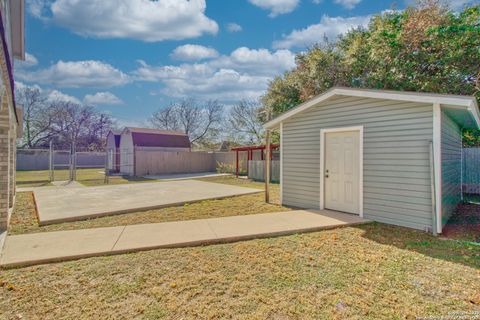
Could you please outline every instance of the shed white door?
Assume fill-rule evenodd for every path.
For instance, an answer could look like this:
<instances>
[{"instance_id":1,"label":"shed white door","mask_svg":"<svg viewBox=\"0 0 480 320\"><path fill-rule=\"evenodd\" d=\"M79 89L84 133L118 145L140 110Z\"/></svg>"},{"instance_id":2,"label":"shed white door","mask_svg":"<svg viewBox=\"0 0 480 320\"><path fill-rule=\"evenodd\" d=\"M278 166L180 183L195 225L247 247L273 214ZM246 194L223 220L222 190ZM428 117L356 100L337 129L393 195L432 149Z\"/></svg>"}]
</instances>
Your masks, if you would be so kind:
<instances>
[{"instance_id":1,"label":"shed white door","mask_svg":"<svg viewBox=\"0 0 480 320\"><path fill-rule=\"evenodd\" d=\"M348 131L346 132L337 132L325 133L325 164L324 168L325 204L325 208L335 210L352 213L359 214L359 169L360 154L359 145L359 131Z\"/></svg>"}]
</instances>

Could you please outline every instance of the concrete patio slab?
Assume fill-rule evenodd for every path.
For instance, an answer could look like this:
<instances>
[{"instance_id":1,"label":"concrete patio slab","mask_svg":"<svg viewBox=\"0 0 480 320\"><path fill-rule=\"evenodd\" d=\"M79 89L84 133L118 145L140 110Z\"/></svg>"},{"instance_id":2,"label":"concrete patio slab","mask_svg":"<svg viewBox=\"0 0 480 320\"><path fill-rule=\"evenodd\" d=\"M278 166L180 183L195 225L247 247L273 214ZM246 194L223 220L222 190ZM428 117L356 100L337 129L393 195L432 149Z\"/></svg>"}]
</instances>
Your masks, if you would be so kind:
<instances>
[{"instance_id":1,"label":"concrete patio slab","mask_svg":"<svg viewBox=\"0 0 480 320\"><path fill-rule=\"evenodd\" d=\"M158 175L148 175L143 177L145 178L155 180L161 180L165 181L176 180L182 180L198 178L216 177L221 176L229 176L232 174L226 173L207 172L203 172L201 173L194 173L180 174Z\"/></svg>"},{"instance_id":2,"label":"concrete patio slab","mask_svg":"<svg viewBox=\"0 0 480 320\"><path fill-rule=\"evenodd\" d=\"M39 219L41 225L83 220L103 216L181 205L211 199L218 199L235 196L257 193L263 191L255 189L207 182L192 180L180 180L182 181L154 182L107 186L76 188L49 188L35 189L34 193Z\"/></svg>"},{"instance_id":3,"label":"concrete patio slab","mask_svg":"<svg viewBox=\"0 0 480 320\"><path fill-rule=\"evenodd\" d=\"M162 248L182 247L222 243L314 231L369 222L355 215L329 211L319 211L297 210L284 212L183 221L115 227L53 232L11 236L7 236L3 253L0 259L0 266L7 268L70 260L86 257L107 255Z\"/></svg>"}]
</instances>

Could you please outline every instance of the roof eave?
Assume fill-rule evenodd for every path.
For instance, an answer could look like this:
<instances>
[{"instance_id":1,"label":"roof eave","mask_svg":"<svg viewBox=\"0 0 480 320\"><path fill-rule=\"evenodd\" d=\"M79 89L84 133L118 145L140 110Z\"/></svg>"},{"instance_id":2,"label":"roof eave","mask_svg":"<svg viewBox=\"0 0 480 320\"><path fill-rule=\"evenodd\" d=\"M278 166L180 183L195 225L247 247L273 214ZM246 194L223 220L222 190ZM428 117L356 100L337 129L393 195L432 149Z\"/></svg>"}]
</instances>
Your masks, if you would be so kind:
<instances>
[{"instance_id":1,"label":"roof eave","mask_svg":"<svg viewBox=\"0 0 480 320\"><path fill-rule=\"evenodd\" d=\"M480 119L478 113L478 107L475 98L471 97L453 96L429 95L424 93L406 92L400 92L380 90L341 88L334 87L324 93L313 98L284 113L263 125L264 129L273 129L279 126L281 122L318 104L334 96L345 96L395 100L434 104L435 103L456 105L459 106L467 107L474 115L478 125L480 126Z\"/></svg>"}]
</instances>

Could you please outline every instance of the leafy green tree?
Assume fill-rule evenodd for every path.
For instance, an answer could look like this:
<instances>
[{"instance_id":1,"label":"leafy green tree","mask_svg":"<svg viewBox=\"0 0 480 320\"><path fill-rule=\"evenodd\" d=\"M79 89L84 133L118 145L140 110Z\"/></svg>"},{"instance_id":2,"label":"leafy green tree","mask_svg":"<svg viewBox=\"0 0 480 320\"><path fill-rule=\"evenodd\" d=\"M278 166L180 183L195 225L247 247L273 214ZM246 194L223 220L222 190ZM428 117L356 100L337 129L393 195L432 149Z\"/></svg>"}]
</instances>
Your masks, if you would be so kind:
<instances>
[{"instance_id":1,"label":"leafy green tree","mask_svg":"<svg viewBox=\"0 0 480 320\"><path fill-rule=\"evenodd\" d=\"M336 42L315 46L296 56L296 68L273 80L262 100L264 107L272 110L274 114L279 114L335 86L427 92L451 94L473 95L480 101L480 5L465 7L462 12L457 13L453 12L436 0L424 0L414 7L410 7L403 11L392 11L374 16L366 28L353 29L338 38ZM465 145L480 145L479 134L469 131L464 133Z\"/></svg>"}]
</instances>

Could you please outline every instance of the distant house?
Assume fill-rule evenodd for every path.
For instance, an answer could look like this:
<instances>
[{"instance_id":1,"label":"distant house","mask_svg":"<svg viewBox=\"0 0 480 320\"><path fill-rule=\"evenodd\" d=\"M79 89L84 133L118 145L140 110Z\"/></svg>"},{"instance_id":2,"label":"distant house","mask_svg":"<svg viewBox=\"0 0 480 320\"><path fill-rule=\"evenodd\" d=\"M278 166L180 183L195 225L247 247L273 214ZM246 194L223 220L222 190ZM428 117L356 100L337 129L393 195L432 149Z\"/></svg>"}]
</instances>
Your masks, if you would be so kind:
<instances>
[{"instance_id":1,"label":"distant house","mask_svg":"<svg viewBox=\"0 0 480 320\"><path fill-rule=\"evenodd\" d=\"M106 149L108 160L107 166L110 171L116 172L120 172L120 140L122 131L118 130L112 130L107 134L106 145Z\"/></svg>"},{"instance_id":2,"label":"distant house","mask_svg":"<svg viewBox=\"0 0 480 320\"><path fill-rule=\"evenodd\" d=\"M265 124L266 129L280 128L280 178L280 198L283 205L305 208L328 209L356 214L371 220L439 233L462 198L462 128L480 129L479 109L475 97L411 92L334 88L290 110Z\"/></svg>"},{"instance_id":3,"label":"distant house","mask_svg":"<svg viewBox=\"0 0 480 320\"><path fill-rule=\"evenodd\" d=\"M135 175L135 167L136 151L140 150L145 151L168 151L191 152L191 146L188 135L181 132L144 128L126 127L122 132L120 138L120 172L126 174L131 175Z\"/></svg>"},{"instance_id":4,"label":"distant house","mask_svg":"<svg viewBox=\"0 0 480 320\"><path fill-rule=\"evenodd\" d=\"M15 195L16 163L16 138L20 137L22 133L22 112L20 106L16 106L14 94L13 59L25 60L24 27L24 0L4 0L0 2L0 75L0 185L0 244L3 232L7 229L10 215L14 203Z\"/></svg>"}]
</instances>

